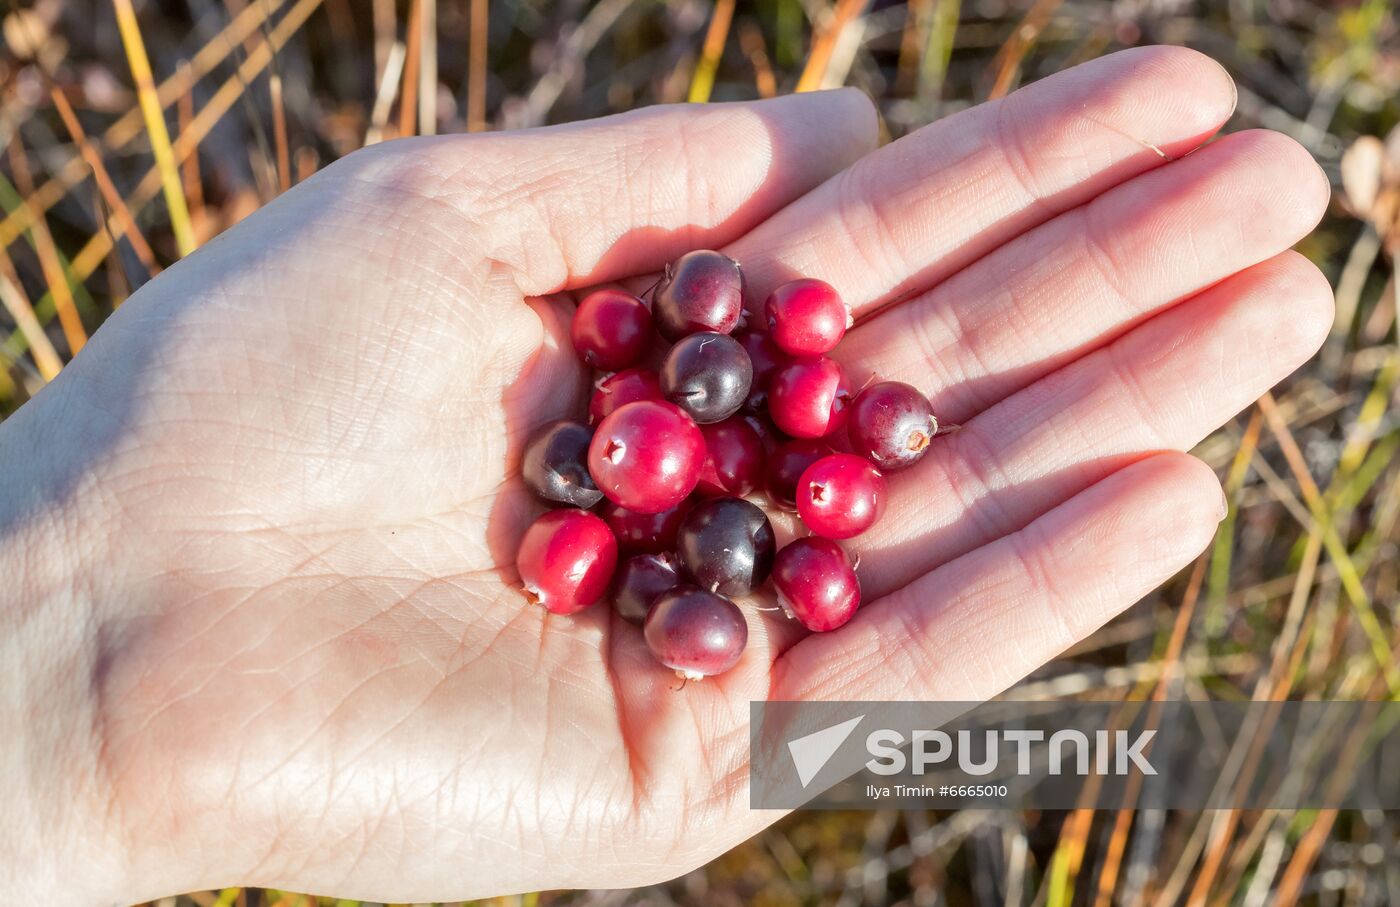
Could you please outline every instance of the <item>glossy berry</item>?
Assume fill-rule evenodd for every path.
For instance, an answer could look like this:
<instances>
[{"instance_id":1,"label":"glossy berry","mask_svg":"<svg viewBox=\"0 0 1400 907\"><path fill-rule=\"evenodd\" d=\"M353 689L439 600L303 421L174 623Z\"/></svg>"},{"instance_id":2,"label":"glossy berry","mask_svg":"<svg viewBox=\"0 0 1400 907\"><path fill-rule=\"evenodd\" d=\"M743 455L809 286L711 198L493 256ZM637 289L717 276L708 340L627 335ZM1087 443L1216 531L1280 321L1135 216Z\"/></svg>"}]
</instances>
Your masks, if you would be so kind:
<instances>
[{"instance_id":1,"label":"glossy berry","mask_svg":"<svg viewBox=\"0 0 1400 907\"><path fill-rule=\"evenodd\" d=\"M642 513L625 508L605 499L598 513L606 521L613 532L621 549L630 552L653 553L672 552L674 548L679 527L688 509L686 502L657 513Z\"/></svg>"},{"instance_id":2,"label":"glossy berry","mask_svg":"<svg viewBox=\"0 0 1400 907\"><path fill-rule=\"evenodd\" d=\"M639 554L625 560L617 569L612 588L612 601L614 609L620 616L632 623L641 626L653 601L658 597L681 583L674 556L664 554Z\"/></svg>"},{"instance_id":3,"label":"glossy berry","mask_svg":"<svg viewBox=\"0 0 1400 907\"><path fill-rule=\"evenodd\" d=\"M747 398L752 378L752 367L747 354L737 341L727 335L711 332L698 332L682 338L668 352L660 370L660 383L665 398L688 412L696 422L704 424L718 422L737 412Z\"/></svg>"},{"instance_id":4,"label":"glossy berry","mask_svg":"<svg viewBox=\"0 0 1400 907\"><path fill-rule=\"evenodd\" d=\"M846 554L839 544L826 538L813 536L796 539L777 553L772 574L773 582L780 604L789 615L796 618L808 629L819 632L829 631L844 625L854 614L860 603L860 588L856 574Z\"/></svg>"},{"instance_id":5,"label":"glossy berry","mask_svg":"<svg viewBox=\"0 0 1400 907\"><path fill-rule=\"evenodd\" d=\"M579 305L572 320L571 337L575 351L583 362L596 369L613 371L625 368L635 363L645 351L652 336L652 318L645 304L638 298L622 290L607 288L590 293Z\"/></svg>"},{"instance_id":6,"label":"glossy berry","mask_svg":"<svg viewBox=\"0 0 1400 907\"><path fill-rule=\"evenodd\" d=\"M819 356L835 348L853 322L849 311L833 287L821 280L805 278L784 283L771 293L765 303L765 313L770 334L778 347L792 356Z\"/></svg>"},{"instance_id":7,"label":"glossy berry","mask_svg":"<svg viewBox=\"0 0 1400 907\"><path fill-rule=\"evenodd\" d=\"M808 467L833 452L829 445L819 440L804 439L781 442L768 457L766 465L766 491L771 502L779 508L791 511L797 509L796 497L798 483Z\"/></svg>"},{"instance_id":8,"label":"glossy berry","mask_svg":"<svg viewBox=\"0 0 1400 907\"><path fill-rule=\"evenodd\" d=\"M735 335L735 338L748 354L751 362L753 375L749 393L744 406L751 411L758 412L766 408L768 397L768 387L773 375L781 368L789 363L790 359L777 345L767 333L759 331L745 331Z\"/></svg>"},{"instance_id":9,"label":"glossy berry","mask_svg":"<svg viewBox=\"0 0 1400 907\"><path fill-rule=\"evenodd\" d=\"M807 468L799 481L796 498L799 516L814 534L833 539L849 538L865 532L878 520L886 504L885 482L880 472L866 459L851 454L835 453L820 459Z\"/></svg>"},{"instance_id":10,"label":"glossy berry","mask_svg":"<svg viewBox=\"0 0 1400 907\"><path fill-rule=\"evenodd\" d=\"M558 421L545 426L526 448L522 460L522 476L526 484L538 496L547 501L567 504L586 509L598 503L604 497L588 472L587 463L588 448L593 432L586 426L574 422Z\"/></svg>"},{"instance_id":11,"label":"glossy berry","mask_svg":"<svg viewBox=\"0 0 1400 907\"><path fill-rule=\"evenodd\" d=\"M744 496L756 489L764 481L766 453L762 438L744 416L735 415L721 422L700 426L706 442L707 454L696 489L697 493L706 496Z\"/></svg>"},{"instance_id":12,"label":"glossy berry","mask_svg":"<svg viewBox=\"0 0 1400 907\"><path fill-rule=\"evenodd\" d=\"M907 468L923 457L939 426L927 398L913 386L899 382L882 382L869 386L857 396L848 410L847 428L853 450L869 459L882 471L889 472Z\"/></svg>"},{"instance_id":13,"label":"glossy berry","mask_svg":"<svg viewBox=\"0 0 1400 907\"><path fill-rule=\"evenodd\" d=\"M850 393L844 372L838 363L825 357L809 357L796 360L778 371L770 382L768 403L770 415L781 430L796 438L821 438L841 428L844 424Z\"/></svg>"},{"instance_id":14,"label":"glossy berry","mask_svg":"<svg viewBox=\"0 0 1400 907\"><path fill-rule=\"evenodd\" d=\"M787 438L776 427L766 413L744 412L739 414L760 439L766 456L770 454Z\"/></svg>"},{"instance_id":15,"label":"glossy berry","mask_svg":"<svg viewBox=\"0 0 1400 907\"><path fill-rule=\"evenodd\" d=\"M727 334L739 327L743 319L744 280L738 263L716 251L700 250L688 253L667 267L665 274L653 291L653 318L659 332L668 340L675 341L689 334L701 331L711 331Z\"/></svg>"},{"instance_id":16,"label":"glossy berry","mask_svg":"<svg viewBox=\"0 0 1400 907\"><path fill-rule=\"evenodd\" d=\"M769 576L776 547L775 535L763 510L740 498L716 498L697 504L687 515L681 526L677 540L677 553L688 576L700 587L729 596L744 595L759 585Z\"/></svg>"},{"instance_id":17,"label":"glossy berry","mask_svg":"<svg viewBox=\"0 0 1400 907\"><path fill-rule=\"evenodd\" d=\"M704 438L698 427L680 408L666 402L642 401L628 404L614 411L599 423L589 448L588 465L595 482L608 499L626 508L644 513L658 513L676 506L689 495L696 485L706 454Z\"/></svg>"},{"instance_id":18,"label":"glossy berry","mask_svg":"<svg viewBox=\"0 0 1400 907\"><path fill-rule=\"evenodd\" d=\"M596 384L589 403L589 420L595 425L612 412L625 404L645 400L664 400L657 374L651 370L639 368L630 368L605 377Z\"/></svg>"},{"instance_id":19,"label":"glossy berry","mask_svg":"<svg viewBox=\"0 0 1400 907\"><path fill-rule=\"evenodd\" d=\"M606 523L593 514L578 509L562 509L547 512L537 519L525 533L518 551L516 564L527 597L555 614L572 614L598 601L607 590L617 561L617 544Z\"/></svg>"},{"instance_id":20,"label":"glossy berry","mask_svg":"<svg viewBox=\"0 0 1400 907\"><path fill-rule=\"evenodd\" d=\"M697 680L727 671L737 663L747 643L748 629L743 613L734 603L717 594L684 584L661 595L651 605L644 624L644 636L650 650L660 662L688 680Z\"/></svg>"}]
</instances>

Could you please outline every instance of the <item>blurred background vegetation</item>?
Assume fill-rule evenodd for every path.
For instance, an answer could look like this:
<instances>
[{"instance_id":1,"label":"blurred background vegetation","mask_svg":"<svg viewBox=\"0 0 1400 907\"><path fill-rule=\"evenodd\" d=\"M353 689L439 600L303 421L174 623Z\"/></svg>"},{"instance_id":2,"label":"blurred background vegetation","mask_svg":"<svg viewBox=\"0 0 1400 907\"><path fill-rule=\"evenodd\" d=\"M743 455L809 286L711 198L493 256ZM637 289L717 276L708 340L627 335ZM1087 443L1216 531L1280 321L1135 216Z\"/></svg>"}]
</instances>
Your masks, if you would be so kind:
<instances>
[{"instance_id":1,"label":"blurred background vegetation","mask_svg":"<svg viewBox=\"0 0 1400 907\"><path fill-rule=\"evenodd\" d=\"M0 419L51 379L117 305L164 267L329 162L366 143L414 133L517 128L589 117L659 102L741 99L847 83L876 98L887 138L1097 55L1148 42L1190 45L1219 59L1239 82L1239 105L1229 129L1263 126L1293 135L1321 161L1336 188L1331 215L1302 248L1333 280L1339 302L1335 330L1319 358L1197 448L1224 480L1232 508L1213 548L1180 577L1027 681L1015 697L1393 698L1400 689L1396 654L1400 469L1396 390L1400 369L1392 256L1400 246L1400 139L1388 136L1400 113L1400 47L1396 11L1388 0L835 0L4 0L0 89ZM797 814L699 871L643 892L549 892L499 903L878 904L1400 904L1400 822L1385 813L1280 810L1253 812L882 812ZM171 906L349 904L282 892L228 889L167 899Z\"/></svg>"}]
</instances>

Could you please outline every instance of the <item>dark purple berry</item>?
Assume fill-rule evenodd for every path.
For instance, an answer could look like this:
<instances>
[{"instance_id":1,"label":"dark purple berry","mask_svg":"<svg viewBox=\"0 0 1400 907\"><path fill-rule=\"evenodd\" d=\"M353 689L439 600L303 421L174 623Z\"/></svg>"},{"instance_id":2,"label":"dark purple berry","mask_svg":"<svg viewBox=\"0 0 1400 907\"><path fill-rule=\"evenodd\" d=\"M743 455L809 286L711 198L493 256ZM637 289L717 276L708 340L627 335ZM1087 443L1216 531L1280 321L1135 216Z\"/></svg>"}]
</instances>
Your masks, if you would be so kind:
<instances>
[{"instance_id":1,"label":"dark purple berry","mask_svg":"<svg viewBox=\"0 0 1400 907\"><path fill-rule=\"evenodd\" d=\"M721 421L738 411L747 397L752 379L752 367L747 354L739 343L727 335L711 332L700 332L684 337L669 350L660 371L660 383L665 398L688 412L697 423L712 423Z\"/></svg>"},{"instance_id":2,"label":"dark purple berry","mask_svg":"<svg viewBox=\"0 0 1400 907\"><path fill-rule=\"evenodd\" d=\"M603 496L590 475L587 466L588 449L593 433L587 426L567 421L558 421L545 426L526 448L522 460L522 478L534 493L546 501L567 504L586 509L598 503Z\"/></svg>"},{"instance_id":3,"label":"dark purple berry","mask_svg":"<svg viewBox=\"0 0 1400 907\"><path fill-rule=\"evenodd\" d=\"M742 414L745 421L754 431L761 441L765 453L765 457L772 454L779 444L788 439L779 431L766 414L754 412L746 412Z\"/></svg>"},{"instance_id":4,"label":"dark purple berry","mask_svg":"<svg viewBox=\"0 0 1400 907\"><path fill-rule=\"evenodd\" d=\"M769 576L776 547L774 532L763 510L740 498L716 498L699 503L687 514L678 534L677 549L682 565L691 579L702 588L728 596L744 595L759 585Z\"/></svg>"},{"instance_id":5,"label":"dark purple berry","mask_svg":"<svg viewBox=\"0 0 1400 907\"><path fill-rule=\"evenodd\" d=\"M653 291L652 315L657 328L666 339L675 341L689 334L701 331L710 331L728 334L742 324L744 281L738 263L716 251L701 250L688 253L667 267L665 274Z\"/></svg>"},{"instance_id":6,"label":"dark purple berry","mask_svg":"<svg viewBox=\"0 0 1400 907\"><path fill-rule=\"evenodd\" d=\"M613 583L612 600L615 611L622 617L632 623L641 626L652 603L657 597L681 583L673 555L664 554L640 554L629 558L617 567Z\"/></svg>"},{"instance_id":7,"label":"dark purple berry","mask_svg":"<svg viewBox=\"0 0 1400 907\"><path fill-rule=\"evenodd\" d=\"M740 658L747 643L748 629L743 613L734 603L719 595L696 587L683 585L661 595L652 604L644 623L644 636L650 650L661 663L689 681L729 671Z\"/></svg>"}]
</instances>

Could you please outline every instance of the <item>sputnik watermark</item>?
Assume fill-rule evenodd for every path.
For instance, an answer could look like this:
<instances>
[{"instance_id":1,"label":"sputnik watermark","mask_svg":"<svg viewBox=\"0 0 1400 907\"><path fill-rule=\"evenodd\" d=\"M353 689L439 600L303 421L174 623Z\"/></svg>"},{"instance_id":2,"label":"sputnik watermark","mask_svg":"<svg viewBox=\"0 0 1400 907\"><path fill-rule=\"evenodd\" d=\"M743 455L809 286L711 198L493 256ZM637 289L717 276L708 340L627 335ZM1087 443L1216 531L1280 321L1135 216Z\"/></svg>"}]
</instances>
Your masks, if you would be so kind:
<instances>
[{"instance_id":1,"label":"sputnik watermark","mask_svg":"<svg viewBox=\"0 0 1400 907\"><path fill-rule=\"evenodd\" d=\"M1150 777L1158 774L1143 752L1155 735L1155 730L1144 730L1132 736L1126 731L1095 730L1092 738L1081 730L1070 729L1058 731L1047 737L1044 731L1027 729L983 732L981 760L976 757L972 730L960 730L954 735L941 730L917 730L910 739L897 730L884 729L873 732L866 737L866 747L873 757L865 766L877 775L897 775L909 770L918 775L953 761L968 776L986 776L998 771L1003 744L1010 743L1015 749L1015 775L1029 777L1037 770L1033 765L1033 745L1042 744L1048 752L1048 772L1052 775L1064 774L1069 761L1069 771L1080 776L1097 775L1126 775L1135 770ZM911 754L907 759L903 749L910 746Z\"/></svg>"},{"instance_id":2,"label":"sputnik watermark","mask_svg":"<svg viewBox=\"0 0 1400 907\"><path fill-rule=\"evenodd\" d=\"M937 729L919 730L908 736L897 730L884 728L871 731L865 738L865 748L871 757L864 765L867 770L881 776L898 775L910 770L915 776L953 762L966 776L986 776L998 771L1003 741L1015 747L1015 774L1029 777L1037 770L1033 762L1033 747L1043 745L1048 753L1048 773L1056 776L1068 771L1078 775L1125 775L1135 770L1148 777L1158 774L1144 751L1157 732L1148 729L1131 736L1126 731L1096 730L1092 736L1076 729L1061 730L1047 737L1043 730L986 730L981 744L982 758L976 756L972 730L961 730L953 734ZM807 788L863 719L862 715L787 742L787 746L802 786ZM925 790L924 786L895 786L901 796L904 790Z\"/></svg>"},{"instance_id":3,"label":"sputnik watermark","mask_svg":"<svg viewBox=\"0 0 1400 907\"><path fill-rule=\"evenodd\" d=\"M878 804L906 808L1125 808L1400 808L1400 704L1383 702L997 702L986 703L870 702L764 702L752 704L750 804L755 808L856 808Z\"/></svg>"},{"instance_id":4,"label":"sputnik watermark","mask_svg":"<svg viewBox=\"0 0 1400 907\"><path fill-rule=\"evenodd\" d=\"M806 788L821 770L831 759L865 716L858 716L788 742L788 749L802 786Z\"/></svg>"}]
</instances>

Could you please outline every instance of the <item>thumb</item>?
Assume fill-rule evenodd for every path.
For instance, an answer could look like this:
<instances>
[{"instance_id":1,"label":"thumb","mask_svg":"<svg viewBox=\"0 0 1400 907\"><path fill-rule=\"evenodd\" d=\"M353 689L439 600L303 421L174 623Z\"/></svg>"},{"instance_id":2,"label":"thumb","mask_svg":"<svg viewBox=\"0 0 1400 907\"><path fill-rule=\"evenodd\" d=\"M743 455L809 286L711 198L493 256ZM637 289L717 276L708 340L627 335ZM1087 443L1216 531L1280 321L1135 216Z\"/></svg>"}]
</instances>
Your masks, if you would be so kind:
<instances>
[{"instance_id":1,"label":"thumb","mask_svg":"<svg viewBox=\"0 0 1400 907\"><path fill-rule=\"evenodd\" d=\"M846 88L755 102L661 106L574 124L498 134L446 136L389 143L361 161L374 172L359 175L411 189L407 197L434 198L439 216L460 217L469 229L457 231L474 256L506 267L522 294L537 296L657 270L689 249L723 246L873 149L877 139L874 106L861 92Z\"/></svg>"}]
</instances>

